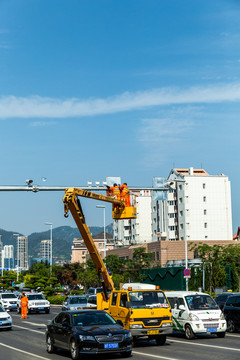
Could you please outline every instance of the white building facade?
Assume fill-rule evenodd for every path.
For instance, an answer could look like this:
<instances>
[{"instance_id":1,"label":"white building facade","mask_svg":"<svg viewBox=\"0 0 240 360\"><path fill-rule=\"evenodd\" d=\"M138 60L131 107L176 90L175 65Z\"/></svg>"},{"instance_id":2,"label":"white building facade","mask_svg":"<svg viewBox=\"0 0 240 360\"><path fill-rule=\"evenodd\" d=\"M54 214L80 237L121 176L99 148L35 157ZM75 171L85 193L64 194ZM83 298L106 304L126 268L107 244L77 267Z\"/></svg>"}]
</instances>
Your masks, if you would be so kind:
<instances>
[{"instance_id":1,"label":"white building facade","mask_svg":"<svg viewBox=\"0 0 240 360\"><path fill-rule=\"evenodd\" d=\"M203 169L190 169L172 169L168 178L153 178L153 185L155 188L159 179L159 187L167 189L164 191L160 190L156 196L156 192L144 191L140 191L136 197L137 219L129 220L114 220L114 243L116 247L133 245L165 240L171 241L192 240L233 240L232 227L231 196L231 189L230 182L227 176L222 174L218 175L210 175Z\"/></svg>"},{"instance_id":2,"label":"white building facade","mask_svg":"<svg viewBox=\"0 0 240 360\"><path fill-rule=\"evenodd\" d=\"M114 236L113 234L115 247L123 246L127 246L137 244L142 244L147 243L152 241L152 216L151 218L152 210L152 196L150 190L143 190L136 192L135 190L136 201L137 217L136 219L118 220L114 220L113 226Z\"/></svg>"},{"instance_id":3,"label":"white building facade","mask_svg":"<svg viewBox=\"0 0 240 360\"><path fill-rule=\"evenodd\" d=\"M40 247L40 258L41 258L48 261L50 264L51 252L51 240L41 240Z\"/></svg>"},{"instance_id":4,"label":"white building facade","mask_svg":"<svg viewBox=\"0 0 240 360\"><path fill-rule=\"evenodd\" d=\"M17 267L23 270L27 270L29 269L28 258L28 237L26 236L18 236L17 241Z\"/></svg>"},{"instance_id":5,"label":"white building facade","mask_svg":"<svg viewBox=\"0 0 240 360\"><path fill-rule=\"evenodd\" d=\"M223 174L217 175L209 175L202 169L196 169L191 168L187 169L173 169L168 178L168 182L173 182L175 190L172 192L175 209L169 207L168 214L175 214L177 230L175 230L177 236L176 240L184 240L186 235L186 240L232 240L233 236L232 231L231 191L230 181L227 176ZM169 230L169 240L174 239L174 235Z\"/></svg>"},{"instance_id":6,"label":"white building facade","mask_svg":"<svg viewBox=\"0 0 240 360\"><path fill-rule=\"evenodd\" d=\"M5 245L3 248L2 255L3 253L3 264L5 269L14 269L14 246L12 245Z\"/></svg>"}]
</instances>

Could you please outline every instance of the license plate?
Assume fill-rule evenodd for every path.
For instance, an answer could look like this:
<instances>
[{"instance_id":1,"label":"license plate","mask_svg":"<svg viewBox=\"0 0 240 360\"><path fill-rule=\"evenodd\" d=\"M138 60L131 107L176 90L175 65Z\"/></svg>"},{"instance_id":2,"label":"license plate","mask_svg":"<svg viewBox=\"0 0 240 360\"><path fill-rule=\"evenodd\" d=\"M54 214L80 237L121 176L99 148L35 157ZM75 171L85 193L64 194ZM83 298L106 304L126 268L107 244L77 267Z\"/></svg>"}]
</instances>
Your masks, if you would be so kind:
<instances>
[{"instance_id":1,"label":"license plate","mask_svg":"<svg viewBox=\"0 0 240 360\"><path fill-rule=\"evenodd\" d=\"M0 322L0 325L2 325L2 322Z\"/></svg>"},{"instance_id":2,"label":"license plate","mask_svg":"<svg viewBox=\"0 0 240 360\"><path fill-rule=\"evenodd\" d=\"M18 305L12 305L12 307L16 307Z\"/></svg>"},{"instance_id":3,"label":"license plate","mask_svg":"<svg viewBox=\"0 0 240 360\"><path fill-rule=\"evenodd\" d=\"M117 343L106 343L108 344L104 344L104 349L112 349L120 347L119 346L119 344Z\"/></svg>"},{"instance_id":4,"label":"license plate","mask_svg":"<svg viewBox=\"0 0 240 360\"><path fill-rule=\"evenodd\" d=\"M40 310L44 309L44 307L38 307L39 311Z\"/></svg>"},{"instance_id":5,"label":"license plate","mask_svg":"<svg viewBox=\"0 0 240 360\"><path fill-rule=\"evenodd\" d=\"M148 332L147 330L147 335L154 335L159 334L159 330L149 330Z\"/></svg>"},{"instance_id":6,"label":"license plate","mask_svg":"<svg viewBox=\"0 0 240 360\"><path fill-rule=\"evenodd\" d=\"M207 332L217 332L217 328L207 328Z\"/></svg>"}]
</instances>

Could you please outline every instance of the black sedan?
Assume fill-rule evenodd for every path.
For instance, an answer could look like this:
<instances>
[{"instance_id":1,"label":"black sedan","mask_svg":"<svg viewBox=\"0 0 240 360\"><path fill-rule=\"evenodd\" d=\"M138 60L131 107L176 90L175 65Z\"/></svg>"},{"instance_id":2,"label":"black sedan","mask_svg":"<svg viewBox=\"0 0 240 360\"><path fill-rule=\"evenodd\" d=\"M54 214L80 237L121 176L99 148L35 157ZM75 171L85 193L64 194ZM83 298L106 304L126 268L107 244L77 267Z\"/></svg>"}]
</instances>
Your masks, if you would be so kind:
<instances>
[{"instance_id":1,"label":"black sedan","mask_svg":"<svg viewBox=\"0 0 240 360\"><path fill-rule=\"evenodd\" d=\"M46 335L46 341L47 351L50 353L54 352L56 348L58 348L70 350L72 358L74 360L78 359L80 354L85 354L120 353L122 357L127 357L131 356L132 348L132 338L130 332L123 328L121 321L115 321L109 314L104 311L98 310L82 310L76 311L70 310L59 313L47 326Z\"/></svg>"}]
</instances>

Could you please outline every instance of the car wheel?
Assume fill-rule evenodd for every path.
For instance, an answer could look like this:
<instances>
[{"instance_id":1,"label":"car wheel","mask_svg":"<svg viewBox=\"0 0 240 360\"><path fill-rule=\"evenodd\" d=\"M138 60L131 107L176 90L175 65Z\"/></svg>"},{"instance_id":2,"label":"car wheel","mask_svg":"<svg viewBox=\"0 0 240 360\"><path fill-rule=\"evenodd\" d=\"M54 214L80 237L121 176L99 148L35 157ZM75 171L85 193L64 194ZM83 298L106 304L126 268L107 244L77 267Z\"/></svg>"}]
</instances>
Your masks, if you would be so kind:
<instances>
[{"instance_id":1,"label":"car wheel","mask_svg":"<svg viewBox=\"0 0 240 360\"><path fill-rule=\"evenodd\" d=\"M233 332L237 331L236 330L236 328L235 323L233 319L229 318L228 320L227 318L227 330L232 333Z\"/></svg>"},{"instance_id":2,"label":"car wheel","mask_svg":"<svg viewBox=\"0 0 240 360\"><path fill-rule=\"evenodd\" d=\"M47 314L49 314L50 310L51 309L46 309L45 312Z\"/></svg>"},{"instance_id":3,"label":"car wheel","mask_svg":"<svg viewBox=\"0 0 240 360\"><path fill-rule=\"evenodd\" d=\"M221 332L216 334L218 338L224 338L226 333L225 332Z\"/></svg>"},{"instance_id":4,"label":"car wheel","mask_svg":"<svg viewBox=\"0 0 240 360\"><path fill-rule=\"evenodd\" d=\"M126 358L131 356L132 355L132 351L131 350L129 351L122 352L120 353L121 357Z\"/></svg>"},{"instance_id":5,"label":"car wheel","mask_svg":"<svg viewBox=\"0 0 240 360\"><path fill-rule=\"evenodd\" d=\"M188 323L185 327L185 335L188 340L190 340L194 338L194 334L190 325Z\"/></svg>"},{"instance_id":6,"label":"car wheel","mask_svg":"<svg viewBox=\"0 0 240 360\"><path fill-rule=\"evenodd\" d=\"M79 359L79 348L77 344L76 340L73 339L70 344L70 348L71 354L72 359L75 360Z\"/></svg>"},{"instance_id":7,"label":"car wheel","mask_svg":"<svg viewBox=\"0 0 240 360\"><path fill-rule=\"evenodd\" d=\"M166 335L160 335L156 337L156 341L157 345L164 345L166 341Z\"/></svg>"},{"instance_id":8,"label":"car wheel","mask_svg":"<svg viewBox=\"0 0 240 360\"><path fill-rule=\"evenodd\" d=\"M49 336L51 335L47 335L46 344L48 354L49 353L53 353L55 350L54 344L53 343L53 339Z\"/></svg>"}]
</instances>

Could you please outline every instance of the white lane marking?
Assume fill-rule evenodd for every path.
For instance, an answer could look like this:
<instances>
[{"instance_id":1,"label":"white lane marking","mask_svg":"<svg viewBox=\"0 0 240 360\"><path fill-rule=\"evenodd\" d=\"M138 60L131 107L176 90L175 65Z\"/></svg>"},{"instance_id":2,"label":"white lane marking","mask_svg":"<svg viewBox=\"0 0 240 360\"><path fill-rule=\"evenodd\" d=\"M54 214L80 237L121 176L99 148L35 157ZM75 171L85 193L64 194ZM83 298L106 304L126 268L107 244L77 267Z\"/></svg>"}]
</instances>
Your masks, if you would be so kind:
<instances>
[{"instance_id":1,"label":"white lane marking","mask_svg":"<svg viewBox=\"0 0 240 360\"><path fill-rule=\"evenodd\" d=\"M45 334L45 332L32 329L17 325L13 325L14 329L15 327L30 331L42 334Z\"/></svg>"},{"instance_id":2,"label":"white lane marking","mask_svg":"<svg viewBox=\"0 0 240 360\"><path fill-rule=\"evenodd\" d=\"M24 321L25 324L29 324L37 326L45 326L46 328L46 324L37 323L33 323L28 321Z\"/></svg>"},{"instance_id":3,"label":"white lane marking","mask_svg":"<svg viewBox=\"0 0 240 360\"><path fill-rule=\"evenodd\" d=\"M169 342L173 342L180 343L186 345L191 345L207 347L215 348L219 349L235 351L240 352L240 349L239 348L235 348L225 347L217 345L211 345L199 343L190 342L186 342L178 340L175 340L169 339Z\"/></svg>"},{"instance_id":4,"label":"white lane marking","mask_svg":"<svg viewBox=\"0 0 240 360\"><path fill-rule=\"evenodd\" d=\"M20 352L24 354L26 354L39 359L46 360L51 360L48 358L46 358L32 353L16 348L13 347L2 343L0 343L0 346L6 347L13 350Z\"/></svg>"},{"instance_id":5,"label":"white lane marking","mask_svg":"<svg viewBox=\"0 0 240 360\"><path fill-rule=\"evenodd\" d=\"M227 337L231 336L229 337L235 337L240 338L240 335L228 334L227 333Z\"/></svg>"},{"instance_id":6,"label":"white lane marking","mask_svg":"<svg viewBox=\"0 0 240 360\"><path fill-rule=\"evenodd\" d=\"M156 358L160 359L171 360L179 360L176 358L171 358L158 355L151 354L145 353L134 351L132 351L132 353L138 355L142 355Z\"/></svg>"}]
</instances>

